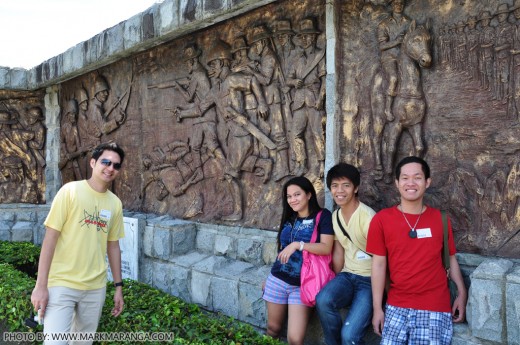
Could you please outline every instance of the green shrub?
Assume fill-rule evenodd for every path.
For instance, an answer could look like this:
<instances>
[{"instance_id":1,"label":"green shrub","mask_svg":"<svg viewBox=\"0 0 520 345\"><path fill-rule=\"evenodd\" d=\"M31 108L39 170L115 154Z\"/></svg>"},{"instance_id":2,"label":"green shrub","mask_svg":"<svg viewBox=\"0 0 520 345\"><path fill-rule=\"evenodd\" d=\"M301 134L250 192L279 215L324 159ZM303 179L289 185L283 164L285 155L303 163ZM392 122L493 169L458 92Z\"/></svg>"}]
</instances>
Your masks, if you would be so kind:
<instances>
[{"instance_id":1,"label":"green shrub","mask_svg":"<svg viewBox=\"0 0 520 345\"><path fill-rule=\"evenodd\" d=\"M30 300L30 296L35 284L35 280L29 277L25 274L19 271L11 265L0 262L0 320L9 331L27 331L24 321L30 314L33 308Z\"/></svg>"},{"instance_id":2,"label":"green shrub","mask_svg":"<svg viewBox=\"0 0 520 345\"><path fill-rule=\"evenodd\" d=\"M269 337L260 334L251 326L237 321L232 318L221 315L217 315L203 311L197 305L188 303L168 294L141 283L125 279L124 295L125 301L125 309L119 317L115 318L109 314L113 306L113 298L114 288L109 284L107 290L107 298L98 330L100 332L173 332L176 338L182 338L186 343L182 342L178 344L197 344L258 345L262 344L273 345L282 343Z\"/></svg>"},{"instance_id":3,"label":"green shrub","mask_svg":"<svg viewBox=\"0 0 520 345\"><path fill-rule=\"evenodd\" d=\"M26 273L32 277L36 276L37 269L40 252L40 247L28 242L20 242L0 241L0 262L11 264L19 270Z\"/></svg>"}]
</instances>

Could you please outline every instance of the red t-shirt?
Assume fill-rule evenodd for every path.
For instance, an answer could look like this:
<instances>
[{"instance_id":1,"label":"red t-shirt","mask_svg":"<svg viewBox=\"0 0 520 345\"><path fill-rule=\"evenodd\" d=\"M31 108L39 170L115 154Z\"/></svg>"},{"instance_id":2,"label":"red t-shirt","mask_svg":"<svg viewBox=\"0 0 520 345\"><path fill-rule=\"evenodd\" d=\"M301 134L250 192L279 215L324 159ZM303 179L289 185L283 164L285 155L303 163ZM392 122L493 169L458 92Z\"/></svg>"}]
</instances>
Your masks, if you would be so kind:
<instances>
[{"instance_id":1,"label":"red t-shirt","mask_svg":"<svg viewBox=\"0 0 520 345\"><path fill-rule=\"evenodd\" d=\"M388 295L388 304L398 307L441 312L451 312L450 299L446 274L442 261L443 237L443 225L440 211L428 206L422 215L416 228L418 237L414 238L409 237L410 228L400 210L395 206L380 211L373 218L370 224L367 243L367 252L377 255L387 257L387 263L390 273L390 289ZM454 255L456 251L450 222L449 225L448 243L450 255ZM412 226L416 223L419 215L405 214L408 221Z\"/></svg>"}]
</instances>

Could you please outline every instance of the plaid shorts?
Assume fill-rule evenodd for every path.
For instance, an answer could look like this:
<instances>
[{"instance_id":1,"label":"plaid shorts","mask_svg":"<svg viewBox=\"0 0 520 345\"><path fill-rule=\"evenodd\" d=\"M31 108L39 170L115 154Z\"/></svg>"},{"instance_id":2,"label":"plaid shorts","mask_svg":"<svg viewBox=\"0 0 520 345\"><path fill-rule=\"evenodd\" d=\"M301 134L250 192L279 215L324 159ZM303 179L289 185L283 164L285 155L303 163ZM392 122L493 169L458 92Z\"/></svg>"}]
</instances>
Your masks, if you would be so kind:
<instances>
[{"instance_id":1,"label":"plaid shorts","mask_svg":"<svg viewBox=\"0 0 520 345\"><path fill-rule=\"evenodd\" d=\"M452 318L451 313L443 312L437 312L396 307L386 304L386 310L381 345L409 344L412 345L428 345L432 344L439 345L447 345L451 344L453 329Z\"/></svg>"},{"instance_id":2,"label":"plaid shorts","mask_svg":"<svg viewBox=\"0 0 520 345\"><path fill-rule=\"evenodd\" d=\"M300 287L298 286L291 285L275 277L270 273L266 281L263 295L263 299L268 302L279 304L283 304L304 305L301 301L300 294Z\"/></svg>"}]
</instances>

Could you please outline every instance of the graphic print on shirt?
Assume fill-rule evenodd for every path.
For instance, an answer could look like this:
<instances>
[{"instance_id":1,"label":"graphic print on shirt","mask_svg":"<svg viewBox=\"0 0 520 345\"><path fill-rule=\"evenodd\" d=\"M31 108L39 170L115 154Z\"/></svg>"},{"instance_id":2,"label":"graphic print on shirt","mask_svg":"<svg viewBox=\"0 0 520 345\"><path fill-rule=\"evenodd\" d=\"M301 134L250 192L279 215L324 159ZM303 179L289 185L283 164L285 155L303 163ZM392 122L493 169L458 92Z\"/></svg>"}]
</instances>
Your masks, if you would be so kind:
<instances>
[{"instance_id":1,"label":"graphic print on shirt","mask_svg":"<svg viewBox=\"0 0 520 345\"><path fill-rule=\"evenodd\" d=\"M82 211L84 216L80 221L81 227L85 227L89 229L93 226L95 226L97 232L101 231L108 234L108 223L110 219L110 211L104 210L98 211L97 207L95 207L94 211L91 215L87 210Z\"/></svg>"}]
</instances>

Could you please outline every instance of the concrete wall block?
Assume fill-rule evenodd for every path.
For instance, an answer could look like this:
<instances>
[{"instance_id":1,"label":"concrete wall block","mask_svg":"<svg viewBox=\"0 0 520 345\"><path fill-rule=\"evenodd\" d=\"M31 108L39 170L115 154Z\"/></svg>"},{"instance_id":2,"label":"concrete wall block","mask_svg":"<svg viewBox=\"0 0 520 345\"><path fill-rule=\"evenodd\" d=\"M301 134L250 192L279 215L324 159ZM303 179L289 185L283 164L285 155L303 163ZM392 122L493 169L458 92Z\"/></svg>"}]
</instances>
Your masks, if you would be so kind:
<instances>
[{"instance_id":1,"label":"concrete wall block","mask_svg":"<svg viewBox=\"0 0 520 345\"><path fill-rule=\"evenodd\" d=\"M506 276L506 310L507 332L507 340L509 345L520 345L520 265L518 265Z\"/></svg>"},{"instance_id":2,"label":"concrete wall block","mask_svg":"<svg viewBox=\"0 0 520 345\"><path fill-rule=\"evenodd\" d=\"M151 256L158 258L166 260L170 258L171 252L170 254L171 246L171 238L169 229L165 229L154 227L153 246L153 255Z\"/></svg>"},{"instance_id":3,"label":"concrete wall block","mask_svg":"<svg viewBox=\"0 0 520 345\"><path fill-rule=\"evenodd\" d=\"M36 222L36 212L35 214L34 210L25 210L21 209L23 210L18 210L16 213L16 220L20 222L21 221L32 222Z\"/></svg>"},{"instance_id":4,"label":"concrete wall block","mask_svg":"<svg viewBox=\"0 0 520 345\"><path fill-rule=\"evenodd\" d=\"M197 263L198 263L208 258L208 254L201 253L196 251L195 251L185 255L173 257L170 261L174 263L176 265L181 267L190 268Z\"/></svg>"},{"instance_id":5,"label":"concrete wall block","mask_svg":"<svg viewBox=\"0 0 520 345\"><path fill-rule=\"evenodd\" d=\"M239 303L237 303L239 295L238 290L238 283L236 280L232 280L218 277L213 277L210 285L213 302L212 307L214 311L219 311L231 317L238 318L239 314Z\"/></svg>"},{"instance_id":6,"label":"concrete wall block","mask_svg":"<svg viewBox=\"0 0 520 345\"><path fill-rule=\"evenodd\" d=\"M133 47L142 42L142 14L137 14L124 22L123 43L124 49L129 49Z\"/></svg>"},{"instance_id":7,"label":"concrete wall block","mask_svg":"<svg viewBox=\"0 0 520 345\"><path fill-rule=\"evenodd\" d=\"M215 275L221 277L225 277L230 279L239 280L242 275L248 274L245 272L255 267L252 264L241 261L234 260L230 260L221 266L215 269Z\"/></svg>"},{"instance_id":8,"label":"concrete wall block","mask_svg":"<svg viewBox=\"0 0 520 345\"><path fill-rule=\"evenodd\" d=\"M215 238L215 254L218 255L223 255L227 256L231 258L236 258L236 246L235 239L229 236L217 234Z\"/></svg>"},{"instance_id":9,"label":"concrete wall block","mask_svg":"<svg viewBox=\"0 0 520 345\"><path fill-rule=\"evenodd\" d=\"M180 6L179 10L180 20L180 24L187 24L203 18L202 14L203 8L202 0L180 0Z\"/></svg>"},{"instance_id":10,"label":"concrete wall block","mask_svg":"<svg viewBox=\"0 0 520 345\"><path fill-rule=\"evenodd\" d=\"M2 228L0 225L0 241L11 241L11 233L10 229Z\"/></svg>"},{"instance_id":11,"label":"concrete wall block","mask_svg":"<svg viewBox=\"0 0 520 345\"><path fill-rule=\"evenodd\" d=\"M196 303L205 307L211 307L212 303L211 300L210 291L211 281L212 275L197 271L192 271L192 275L190 285L191 299L192 303Z\"/></svg>"},{"instance_id":12,"label":"concrete wall block","mask_svg":"<svg viewBox=\"0 0 520 345\"><path fill-rule=\"evenodd\" d=\"M195 247L195 241L197 233L197 229L195 223L181 223L183 224L178 224L170 228L171 236L171 242L172 244L171 253L175 255L184 254L194 249Z\"/></svg>"},{"instance_id":13,"label":"concrete wall block","mask_svg":"<svg viewBox=\"0 0 520 345\"><path fill-rule=\"evenodd\" d=\"M170 288L172 277L172 266L170 263L155 261L152 266L153 272L153 286L165 292L170 293Z\"/></svg>"},{"instance_id":14,"label":"concrete wall block","mask_svg":"<svg viewBox=\"0 0 520 345\"><path fill-rule=\"evenodd\" d=\"M106 42L107 46L106 49L108 56L118 54L124 51L124 38L125 22L122 22L106 30Z\"/></svg>"},{"instance_id":15,"label":"concrete wall block","mask_svg":"<svg viewBox=\"0 0 520 345\"><path fill-rule=\"evenodd\" d=\"M151 258L141 257L139 260L139 275L138 280L146 284L151 285L153 284L153 266L154 262Z\"/></svg>"},{"instance_id":16,"label":"concrete wall block","mask_svg":"<svg viewBox=\"0 0 520 345\"><path fill-rule=\"evenodd\" d=\"M9 75L10 87L16 89L27 89L29 88L28 81L28 71L22 68L13 68L9 70Z\"/></svg>"},{"instance_id":17,"label":"concrete wall block","mask_svg":"<svg viewBox=\"0 0 520 345\"><path fill-rule=\"evenodd\" d=\"M193 265L193 269L197 271L206 273L210 274L214 274L216 270L217 270L227 264L230 261L225 258L221 256L210 256L205 259Z\"/></svg>"},{"instance_id":18,"label":"concrete wall block","mask_svg":"<svg viewBox=\"0 0 520 345\"><path fill-rule=\"evenodd\" d=\"M191 270L183 267L177 266L173 266L171 272L171 277L170 290L172 295L176 296L189 303L191 303L191 295L189 290L191 277Z\"/></svg>"},{"instance_id":19,"label":"concrete wall block","mask_svg":"<svg viewBox=\"0 0 520 345\"><path fill-rule=\"evenodd\" d=\"M259 264L263 263L262 251L263 243L261 240L255 240L246 238L248 239L237 239L237 259L252 263Z\"/></svg>"},{"instance_id":20,"label":"concrete wall block","mask_svg":"<svg viewBox=\"0 0 520 345\"><path fill-rule=\"evenodd\" d=\"M10 210L2 210L2 212L0 212L0 224L3 222L11 222L11 223L15 221L16 214ZM12 226L12 225L13 224L9 225Z\"/></svg>"},{"instance_id":21,"label":"concrete wall block","mask_svg":"<svg viewBox=\"0 0 520 345\"><path fill-rule=\"evenodd\" d=\"M142 244L142 248L144 255L152 257L153 255L153 241L154 227L152 226L145 226L143 235Z\"/></svg>"},{"instance_id":22,"label":"concrete wall block","mask_svg":"<svg viewBox=\"0 0 520 345\"><path fill-rule=\"evenodd\" d=\"M471 277L471 287L469 290L469 294L467 312L468 323L474 336L487 341L504 342L506 338L505 329L505 312L504 287L505 275L512 265L511 261L500 259L491 259L483 262L473 273Z\"/></svg>"},{"instance_id":23,"label":"concrete wall block","mask_svg":"<svg viewBox=\"0 0 520 345\"><path fill-rule=\"evenodd\" d=\"M203 18L207 18L217 13L225 11L228 7L228 1L226 0L203 0Z\"/></svg>"},{"instance_id":24,"label":"concrete wall block","mask_svg":"<svg viewBox=\"0 0 520 345\"><path fill-rule=\"evenodd\" d=\"M11 240L17 242L25 241L32 242L33 238L33 231L35 223L33 222L19 221L14 224L11 231L12 236Z\"/></svg>"},{"instance_id":25,"label":"concrete wall block","mask_svg":"<svg viewBox=\"0 0 520 345\"><path fill-rule=\"evenodd\" d=\"M266 323L266 306L265 302L262 298L262 293L261 286L240 282L238 286L239 296L238 300L239 302L239 314L238 318L258 327L265 327Z\"/></svg>"},{"instance_id":26,"label":"concrete wall block","mask_svg":"<svg viewBox=\"0 0 520 345\"><path fill-rule=\"evenodd\" d=\"M159 35L162 35L171 31L179 27L179 2L175 0L166 0L160 4L158 9L159 19L158 27Z\"/></svg>"},{"instance_id":27,"label":"concrete wall block","mask_svg":"<svg viewBox=\"0 0 520 345\"><path fill-rule=\"evenodd\" d=\"M0 88L3 89L9 89L10 85L10 75L9 73L10 69L11 68L7 67L0 66Z\"/></svg>"},{"instance_id":28,"label":"concrete wall block","mask_svg":"<svg viewBox=\"0 0 520 345\"><path fill-rule=\"evenodd\" d=\"M199 230L197 231L196 238L196 246L197 250L208 253L213 253L214 244L215 242L216 232L212 231L204 230L199 227Z\"/></svg>"},{"instance_id":29,"label":"concrete wall block","mask_svg":"<svg viewBox=\"0 0 520 345\"><path fill-rule=\"evenodd\" d=\"M268 242L263 244L262 255L263 263L268 265L273 264L276 260L277 252L278 254L277 243L275 242Z\"/></svg>"}]
</instances>

